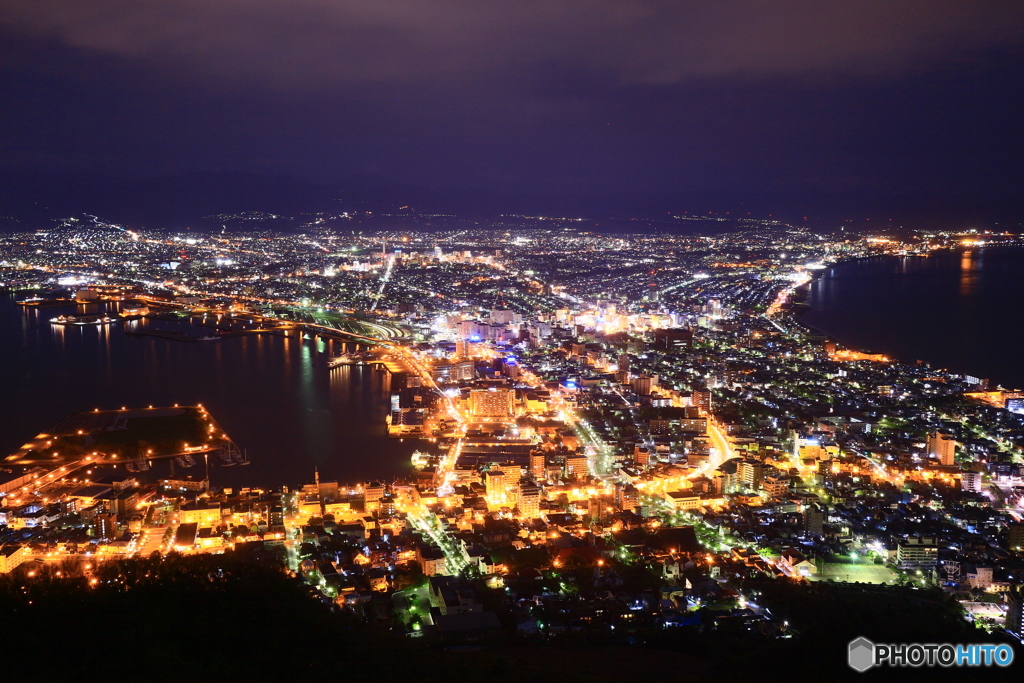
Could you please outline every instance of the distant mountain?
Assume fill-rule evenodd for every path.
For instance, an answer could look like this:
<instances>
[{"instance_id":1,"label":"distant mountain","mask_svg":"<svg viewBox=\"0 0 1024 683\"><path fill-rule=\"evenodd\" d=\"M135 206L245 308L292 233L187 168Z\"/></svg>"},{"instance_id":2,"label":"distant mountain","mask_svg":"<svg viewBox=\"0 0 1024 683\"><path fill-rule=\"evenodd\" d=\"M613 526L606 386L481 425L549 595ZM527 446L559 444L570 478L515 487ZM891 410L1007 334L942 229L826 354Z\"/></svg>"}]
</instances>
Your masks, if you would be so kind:
<instances>
[{"instance_id":1,"label":"distant mountain","mask_svg":"<svg viewBox=\"0 0 1024 683\"><path fill-rule=\"evenodd\" d=\"M92 214L131 226L159 228L182 228L213 214L258 211L291 215L303 211L329 210L338 191L290 178L234 173L197 173L180 176L130 179L74 175L6 174L0 189L0 213L27 224L70 215Z\"/></svg>"},{"instance_id":2,"label":"distant mountain","mask_svg":"<svg viewBox=\"0 0 1024 683\"><path fill-rule=\"evenodd\" d=\"M225 222L216 216L255 212L292 217L293 221L252 222L252 226L286 228L308 222L302 214L360 212L407 215L452 214L471 220L495 220L506 214L578 217L601 221L632 218L669 219L673 214L769 217L826 228L849 223L860 226L903 224L924 227L989 227L997 222L1006 229L1019 230L1024 216L1024 191L1016 196L977 197L943 193L891 194L886 192L834 194L806 191L746 193L688 191L676 193L618 194L529 194L476 189L433 188L401 184L375 176L353 176L336 183L314 183L289 177L241 173L195 173L165 177L117 178L72 173L54 174L0 172L0 230L47 228L57 217L90 214L129 226L161 229L214 228Z\"/></svg>"}]
</instances>

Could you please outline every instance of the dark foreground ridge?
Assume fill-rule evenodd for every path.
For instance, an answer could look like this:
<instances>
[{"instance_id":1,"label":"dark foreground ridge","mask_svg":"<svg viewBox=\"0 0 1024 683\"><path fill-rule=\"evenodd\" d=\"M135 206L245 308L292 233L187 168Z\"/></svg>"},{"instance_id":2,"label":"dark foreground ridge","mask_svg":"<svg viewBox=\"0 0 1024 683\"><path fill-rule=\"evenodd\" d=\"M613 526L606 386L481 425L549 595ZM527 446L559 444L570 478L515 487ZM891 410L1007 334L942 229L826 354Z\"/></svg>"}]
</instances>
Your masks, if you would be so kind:
<instances>
[{"instance_id":1,"label":"dark foreground ridge","mask_svg":"<svg viewBox=\"0 0 1024 683\"><path fill-rule=\"evenodd\" d=\"M586 681L659 679L680 680L758 671L765 675L786 670L837 680L857 680L846 664L846 643L862 634L879 642L1002 642L960 619L954 602L937 590L763 581L751 586L765 604L788 617L793 637L779 641L725 628L707 629L715 610L705 609L698 624L671 630L635 630L615 636L603 629L578 628L554 638L524 638L504 629L493 641L447 649L435 639L410 640L389 632L390 600L382 596L359 616L333 608L283 568L283 550L243 547L220 555L163 555L90 564L85 561L26 565L0 579L0 607L12 628L4 629L8 671L20 670L40 681L73 674L77 680L109 679L111 667L150 680L179 680L202 672L219 680L309 680L320 677L389 681L393 680ZM893 670L893 676L929 675L933 681L964 674L957 669ZM493 590L485 598L505 617L503 590ZM83 631L80 636L58 634L75 626ZM875 681L891 672L874 670L871 675ZM100 657L87 654L95 647L106 653Z\"/></svg>"}]
</instances>

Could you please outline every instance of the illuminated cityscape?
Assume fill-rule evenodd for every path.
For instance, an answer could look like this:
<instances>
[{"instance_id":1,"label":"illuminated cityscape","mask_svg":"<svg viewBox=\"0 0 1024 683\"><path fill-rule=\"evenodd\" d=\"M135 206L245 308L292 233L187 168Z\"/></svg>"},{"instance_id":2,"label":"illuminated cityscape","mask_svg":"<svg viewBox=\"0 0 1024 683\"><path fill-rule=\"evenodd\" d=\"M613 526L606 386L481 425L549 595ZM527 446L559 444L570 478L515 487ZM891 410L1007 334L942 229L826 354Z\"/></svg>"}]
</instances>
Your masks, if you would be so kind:
<instances>
[{"instance_id":1,"label":"illuminated cityscape","mask_svg":"<svg viewBox=\"0 0 1024 683\"><path fill-rule=\"evenodd\" d=\"M1024 217L1024 89L1024 3L998 0L816 2L605 0L498 3L475 0L160 0L0 0L0 607L5 678L12 681L164 680L575 683L768 680L1004 680L1024 667Z\"/></svg>"},{"instance_id":2,"label":"illuminated cityscape","mask_svg":"<svg viewBox=\"0 0 1024 683\"><path fill-rule=\"evenodd\" d=\"M68 219L53 229L7 235L0 240L0 277L26 315L37 310L57 334L73 320L160 345L206 341L229 347L243 336L280 335L316 349L323 339L348 342L343 353L326 352L319 373L370 365L390 378L389 436L420 441L407 477L340 483L309 471L307 481L281 481L277 487L216 486L223 468L250 464L244 445L235 444L203 406L125 406L70 415L27 440L3 465L3 573L77 571L100 582L106 564L163 553L190 556L262 548L326 602L364 618L384 612L393 632L449 643L492 641L502 633L555 644L582 630L635 637L674 628L744 631L779 640L793 637L784 600L771 585L849 584L943 590L980 628L1019 630L1024 450L1024 394L983 379L844 346L800 322L807 287L816 274L841 261L884 255L926 260L939 249L1021 244L1015 235L987 233L819 233L774 221L740 223L736 231L692 235L599 233L530 221L515 229L347 232L313 222L297 233L175 234L130 230L96 220Z\"/></svg>"}]
</instances>

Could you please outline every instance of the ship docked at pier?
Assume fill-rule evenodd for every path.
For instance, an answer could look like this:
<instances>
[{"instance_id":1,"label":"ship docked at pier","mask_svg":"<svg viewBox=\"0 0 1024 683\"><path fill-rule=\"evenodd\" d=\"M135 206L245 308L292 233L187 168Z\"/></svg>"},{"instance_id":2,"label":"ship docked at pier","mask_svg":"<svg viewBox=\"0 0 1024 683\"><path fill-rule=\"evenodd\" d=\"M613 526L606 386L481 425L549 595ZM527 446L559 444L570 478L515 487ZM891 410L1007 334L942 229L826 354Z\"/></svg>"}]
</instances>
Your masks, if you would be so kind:
<instances>
[{"instance_id":1,"label":"ship docked at pier","mask_svg":"<svg viewBox=\"0 0 1024 683\"><path fill-rule=\"evenodd\" d=\"M363 365L375 361L377 357L371 352L355 352L351 353L344 353L331 358L328 362L328 367L333 368L345 365Z\"/></svg>"},{"instance_id":2,"label":"ship docked at pier","mask_svg":"<svg viewBox=\"0 0 1024 683\"><path fill-rule=\"evenodd\" d=\"M105 314L100 315L60 315L50 320L51 324L60 325L105 325L115 323L118 319Z\"/></svg>"}]
</instances>

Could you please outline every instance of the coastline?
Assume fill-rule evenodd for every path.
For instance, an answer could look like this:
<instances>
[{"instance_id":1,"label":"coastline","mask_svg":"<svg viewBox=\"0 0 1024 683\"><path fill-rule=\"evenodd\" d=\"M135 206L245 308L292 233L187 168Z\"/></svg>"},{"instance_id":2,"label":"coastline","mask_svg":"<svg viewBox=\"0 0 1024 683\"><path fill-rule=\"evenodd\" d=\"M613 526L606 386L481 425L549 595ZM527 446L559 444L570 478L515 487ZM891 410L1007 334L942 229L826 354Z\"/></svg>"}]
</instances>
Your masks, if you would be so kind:
<instances>
[{"instance_id":1,"label":"coastline","mask_svg":"<svg viewBox=\"0 0 1024 683\"><path fill-rule=\"evenodd\" d=\"M826 268L814 272L813 277L794 292L799 298L794 297L799 306L791 315L794 322L811 333L820 335L851 350L863 353L882 353L901 363L911 363L920 362L952 374L982 376L965 364L946 363L937 361L923 348L920 354L895 353L882 349L875 349L867 345L852 342L847 334L828 329L819 322L812 324L805 319L808 314L822 313L829 309L813 308L807 301L811 298L814 288L828 272L840 267L847 267L876 260L889 258L899 261L907 259L917 259L943 255L961 254L973 251L988 252L1002 252L1024 248L1022 244L998 244L971 248L966 246L949 247L935 250L926 255L906 255L884 254L843 259L827 264ZM992 386L1003 385L996 377L988 377ZM851 316L851 312L847 311L843 317ZM1010 381L1010 385L1018 383Z\"/></svg>"},{"instance_id":2,"label":"coastline","mask_svg":"<svg viewBox=\"0 0 1024 683\"><path fill-rule=\"evenodd\" d=\"M385 374L358 366L330 372L327 363L335 347L276 335L245 335L214 343L184 343L152 337L135 337L104 327L55 327L38 319L41 314L14 305L11 291L0 293L0 328L6 332L0 345L9 361L0 377L21 398L0 417L4 430L4 456L14 452L31 436L45 429L60 415L102 408L203 403L237 444L247 449L252 462L243 475L245 485L271 486L279 482L302 485L319 469L322 477L347 482L407 476L411 472L410 457L414 449L426 450L423 443L388 438L386 419L391 391ZM234 470L221 472L223 485L242 485L243 479ZM82 396L75 390L88 386L88 395Z\"/></svg>"}]
</instances>

